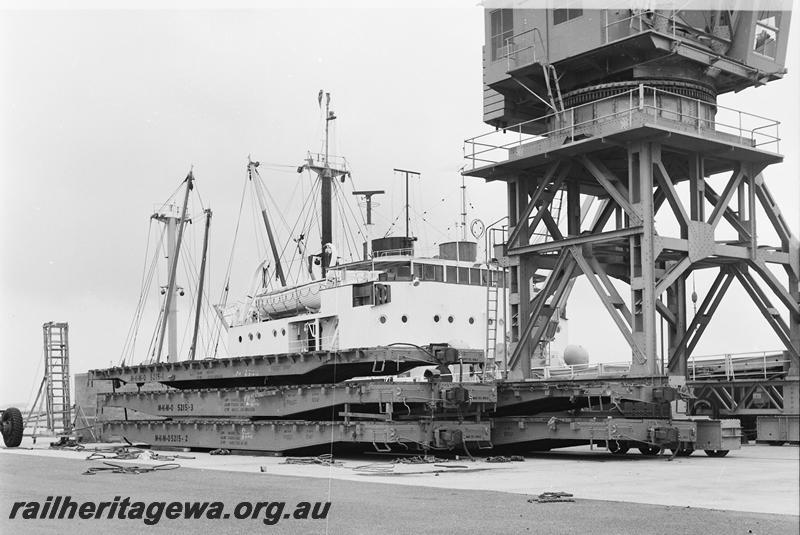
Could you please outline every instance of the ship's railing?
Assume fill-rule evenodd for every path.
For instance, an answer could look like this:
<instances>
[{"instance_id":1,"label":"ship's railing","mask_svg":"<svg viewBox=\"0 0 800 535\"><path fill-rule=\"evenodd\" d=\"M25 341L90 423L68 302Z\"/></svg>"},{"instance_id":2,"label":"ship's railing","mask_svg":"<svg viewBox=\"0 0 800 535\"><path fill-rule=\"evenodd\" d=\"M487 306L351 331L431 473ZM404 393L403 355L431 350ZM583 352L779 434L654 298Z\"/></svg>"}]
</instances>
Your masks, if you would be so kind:
<instances>
[{"instance_id":1,"label":"ship's railing","mask_svg":"<svg viewBox=\"0 0 800 535\"><path fill-rule=\"evenodd\" d=\"M509 216L505 216L500 220L490 225L485 232L485 241L486 261L488 265L492 259L499 260L503 255L502 249L498 250L498 247L503 246L507 241L509 230L507 222Z\"/></svg>"},{"instance_id":2,"label":"ship's railing","mask_svg":"<svg viewBox=\"0 0 800 535\"><path fill-rule=\"evenodd\" d=\"M501 129L475 136L464 141L464 158L473 169L489 164L495 164L506 161L523 145L540 140L563 137L568 142L575 139L576 134L586 135L591 133L591 128L614 123L619 129L632 127L634 120L645 114L650 124L662 122L667 126L681 125L685 128L691 126L696 133L711 131L727 135L730 140L749 147L768 147L776 152L780 151L780 121L641 84L637 87L604 98L577 105L558 113L554 112ZM578 113L590 105L602 110L598 104L613 100L617 103L606 107L615 111L598 115ZM716 109L716 117L701 116L700 110ZM672 106L665 106L663 102L673 103L678 99L682 104L679 110ZM627 101L627 105L619 106L619 102ZM585 115L593 115L588 119L581 119ZM543 132L539 134L526 133L531 131Z\"/></svg>"},{"instance_id":3,"label":"ship's railing","mask_svg":"<svg viewBox=\"0 0 800 535\"><path fill-rule=\"evenodd\" d=\"M153 206L153 213L158 215L162 217L172 217L180 219L181 213L181 206L174 202L169 203L155 204Z\"/></svg>"},{"instance_id":4,"label":"ship's railing","mask_svg":"<svg viewBox=\"0 0 800 535\"><path fill-rule=\"evenodd\" d=\"M394 256L413 256L414 248L400 248L398 249L391 249L376 251L372 253L373 258L381 257Z\"/></svg>"},{"instance_id":5,"label":"ship's railing","mask_svg":"<svg viewBox=\"0 0 800 535\"><path fill-rule=\"evenodd\" d=\"M346 158L332 155L328 155L327 160L327 166L335 170L346 171L348 167ZM316 153L308 152L306 161L310 166L317 167L326 167L326 158L324 154L320 153Z\"/></svg>"},{"instance_id":6,"label":"ship's railing","mask_svg":"<svg viewBox=\"0 0 800 535\"><path fill-rule=\"evenodd\" d=\"M304 337L297 339L289 340L288 346L289 352L305 352L329 350L334 351L339 349L339 334L337 328L335 332L329 335L318 336L311 339Z\"/></svg>"},{"instance_id":7,"label":"ship's railing","mask_svg":"<svg viewBox=\"0 0 800 535\"><path fill-rule=\"evenodd\" d=\"M565 379L583 379L601 376L616 375L622 375L630 372L631 362L616 362L614 363L605 363L583 364L560 366L555 366L533 367L531 370L531 379L536 380Z\"/></svg>"},{"instance_id":8,"label":"ship's railing","mask_svg":"<svg viewBox=\"0 0 800 535\"><path fill-rule=\"evenodd\" d=\"M776 351L750 352L697 356L691 356L688 362L688 373L690 380L722 380L726 381L764 379L773 378L777 375L782 375L790 365L790 360L783 351L775 350Z\"/></svg>"}]
</instances>

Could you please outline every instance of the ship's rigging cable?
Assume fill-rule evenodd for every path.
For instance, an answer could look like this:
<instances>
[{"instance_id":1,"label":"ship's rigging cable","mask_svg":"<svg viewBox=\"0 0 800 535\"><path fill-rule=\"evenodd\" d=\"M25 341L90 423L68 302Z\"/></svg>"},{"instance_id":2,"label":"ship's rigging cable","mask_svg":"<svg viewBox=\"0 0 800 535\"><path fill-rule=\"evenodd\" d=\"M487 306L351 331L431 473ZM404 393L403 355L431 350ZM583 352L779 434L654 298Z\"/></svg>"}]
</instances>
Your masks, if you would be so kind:
<instances>
[{"instance_id":1,"label":"ship's rigging cable","mask_svg":"<svg viewBox=\"0 0 800 535\"><path fill-rule=\"evenodd\" d=\"M292 228L289 233L290 239L285 242L281 251L281 259L285 256L287 247L292 243L298 243L297 255L292 254L290 258L288 272L295 273L294 280L295 285L299 282L300 276L294 268L296 258L299 256L302 265L305 248L305 242L301 253L299 241L294 242L294 236L297 235L298 237L303 236L302 241L306 242L308 235L308 230L310 227L310 219L314 212L313 205L313 201L322 182L318 180L312 184L311 190L306 198L299 214ZM295 234L298 226L302 220L304 220L300 226L300 230L299 234ZM308 207L308 213L305 212ZM309 221L308 225L305 221Z\"/></svg>"},{"instance_id":2,"label":"ship's rigging cable","mask_svg":"<svg viewBox=\"0 0 800 535\"><path fill-rule=\"evenodd\" d=\"M358 259L358 245L356 237L361 231L354 232L348 219L347 219L344 207L340 204L339 206L340 216L346 227L346 230L344 234L344 241L349 253L349 261L353 261Z\"/></svg>"},{"instance_id":3,"label":"ship's rigging cable","mask_svg":"<svg viewBox=\"0 0 800 535\"><path fill-rule=\"evenodd\" d=\"M218 330L216 323L218 317L208 299L202 299L201 306L201 313L203 324L203 330L206 334L205 336L198 335L198 346L202 345L205 349L205 355L210 353L212 333ZM188 284L192 286L190 293L192 298L188 310L194 311L196 309L198 294L197 290L199 287L199 269L191 251L187 250L187 254L183 262L183 266ZM193 314L187 314L187 322L193 322ZM187 334L191 331L188 327L184 330L184 343ZM201 352L196 348L195 355ZM209 315L212 319L209 323Z\"/></svg>"},{"instance_id":4,"label":"ship's rigging cable","mask_svg":"<svg viewBox=\"0 0 800 535\"><path fill-rule=\"evenodd\" d=\"M226 306L230 288L230 283L233 261L236 248L244 204L247 188L247 180L244 181L238 214L235 227L233 240L226 270L223 287L220 297L218 306L222 309ZM213 345L213 356L217 357L220 340L222 340L221 332L219 330L215 332L215 337ZM223 346L226 344L223 341Z\"/></svg>"},{"instance_id":5,"label":"ship's rigging cable","mask_svg":"<svg viewBox=\"0 0 800 535\"><path fill-rule=\"evenodd\" d=\"M317 235L322 236L321 221L321 216L319 212L315 210L311 210L312 219L311 221L310 228L314 228L317 233ZM321 183L320 186L321 189Z\"/></svg>"},{"instance_id":6,"label":"ship's rigging cable","mask_svg":"<svg viewBox=\"0 0 800 535\"><path fill-rule=\"evenodd\" d=\"M223 288L220 299L221 306L225 306L227 302L234 255L236 247L242 217L243 207L245 199L247 187L247 181L244 181L238 214L232 244L225 276Z\"/></svg>"},{"instance_id":7,"label":"ship's rigging cable","mask_svg":"<svg viewBox=\"0 0 800 535\"><path fill-rule=\"evenodd\" d=\"M277 214L278 219L286 230L290 229L288 223L283 215L283 211L280 204L276 201L270 192L269 188L266 187L260 174L257 168L253 168L255 178L253 181L253 189L257 188L265 194L267 201L271 201L273 206L269 210L269 214ZM292 205L300 183L302 181L297 181L288 201L286 205L290 206ZM279 259L272 259L276 262L275 271L277 275L277 263L282 262L286 262L282 251L279 255ZM266 252L263 257L266 258ZM253 220L257 219L257 215Z\"/></svg>"},{"instance_id":8,"label":"ship's rigging cable","mask_svg":"<svg viewBox=\"0 0 800 535\"><path fill-rule=\"evenodd\" d=\"M137 306L135 310L123 345L118 363L121 367L125 364L126 351L133 335L133 331L135 327L137 319L140 313L141 306L143 295L145 292L145 284L148 262L148 253L150 249L150 240L152 232L152 217L148 224L148 228L143 266L142 267L142 275L140 285L140 293L137 302Z\"/></svg>"},{"instance_id":9,"label":"ship's rigging cable","mask_svg":"<svg viewBox=\"0 0 800 535\"><path fill-rule=\"evenodd\" d=\"M260 209L257 205L255 195L250 195L249 199L250 203L251 216L250 219L253 226L253 234L255 238L256 254L258 259L267 258L267 249L262 242L262 234L259 230L259 224L257 214L260 214ZM252 188L259 187L255 184L251 184ZM273 260L277 262L277 259Z\"/></svg>"},{"instance_id":10,"label":"ship's rigging cable","mask_svg":"<svg viewBox=\"0 0 800 535\"><path fill-rule=\"evenodd\" d=\"M298 247L298 255L300 258L301 266L305 259L303 256L307 246L315 220L319 216L314 208L314 201L318 196L322 183L320 178L313 181L312 187L302 209L309 208L305 215L301 212L296 221L291 234L293 236L298 223L302 220L303 222L300 228L300 234L297 236L303 236L303 240L304 244L302 248L303 252L301 254ZM294 282L299 283L301 273L305 273L304 269L298 269ZM293 254L290 266L290 271L294 266L294 261L296 257ZM291 239L284 244L283 251L285 251L291 241ZM317 232L319 235L319 226L317 226Z\"/></svg>"},{"instance_id":11,"label":"ship's rigging cable","mask_svg":"<svg viewBox=\"0 0 800 535\"><path fill-rule=\"evenodd\" d=\"M284 242L280 255L283 258L287 256L287 249L291 243L295 243L299 246L293 249L292 253L289 257L289 271L292 275L295 284L299 283L300 279L300 274L304 270L294 270L296 260L299 258L302 266L307 243L306 239L309 235L307 226L305 222L301 223L305 219L309 220L314 210L314 200L321 185L321 181L312 181L312 186L309 194L306 198L296 219L292 227L289 231L289 239ZM300 225L299 232L297 235L295 233Z\"/></svg>"},{"instance_id":12,"label":"ship's rigging cable","mask_svg":"<svg viewBox=\"0 0 800 535\"><path fill-rule=\"evenodd\" d=\"M336 206L336 213L340 221L339 230L346 230L343 234L347 234L347 229L344 229L346 222L342 215L342 209L340 201L339 188L334 186L332 189L333 197L333 201ZM352 256L351 244L347 240L345 236L343 236L343 246L340 253L338 250L337 253L340 257L345 254L345 250L351 258ZM331 258L332 265L336 264L338 258ZM337 241L334 237L332 241Z\"/></svg>"},{"instance_id":13,"label":"ship's rigging cable","mask_svg":"<svg viewBox=\"0 0 800 535\"><path fill-rule=\"evenodd\" d=\"M284 168L291 169L290 174L294 174L297 166L292 164L282 164L267 162L259 161L260 165L262 166L274 168Z\"/></svg>"},{"instance_id":14,"label":"ship's rigging cable","mask_svg":"<svg viewBox=\"0 0 800 535\"><path fill-rule=\"evenodd\" d=\"M151 364L155 362L156 356L156 347L158 336L158 328L156 327L153 331L150 342L148 347L146 364ZM160 307L159 313L155 324L160 324L161 321L165 312L164 308Z\"/></svg>"},{"instance_id":15,"label":"ship's rigging cable","mask_svg":"<svg viewBox=\"0 0 800 535\"><path fill-rule=\"evenodd\" d=\"M154 276L157 271L157 267L160 251L165 233L165 228L161 233L148 266L148 262L152 233L152 226L153 218L149 220L145 251L145 258L142 269L142 277L140 285L140 291L135 311L130 323L129 327L120 356L119 364L124 365L126 361L131 362L135 353L135 348L148 294L150 290Z\"/></svg>"},{"instance_id":16,"label":"ship's rigging cable","mask_svg":"<svg viewBox=\"0 0 800 535\"><path fill-rule=\"evenodd\" d=\"M156 212L160 212L175 199L176 196L183 186L186 181L184 178L179 184L169 197L154 211Z\"/></svg>"},{"instance_id":17,"label":"ship's rigging cable","mask_svg":"<svg viewBox=\"0 0 800 535\"><path fill-rule=\"evenodd\" d=\"M347 231L345 234L345 242L348 246L349 249L352 243L352 248L350 251L350 260L353 261L358 259L358 245L357 236L361 234L360 230L353 231L351 222L347 218L344 206L340 204L341 217L347 227ZM352 223L357 225L357 221Z\"/></svg>"},{"instance_id":18,"label":"ship's rigging cable","mask_svg":"<svg viewBox=\"0 0 800 535\"><path fill-rule=\"evenodd\" d=\"M401 213L397 215L394 220L389 227L383 237L386 238L391 232L397 222L397 221L405 214Z\"/></svg>"},{"instance_id":19,"label":"ship's rigging cable","mask_svg":"<svg viewBox=\"0 0 800 535\"><path fill-rule=\"evenodd\" d=\"M424 238L427 242L429 236L428 236L427 232L430 228L436 232L446 240L450 239L446 232L442 231L441 229L434 225L425 217L425 213L421 214L412 208L412 212L425 224L422 228L426 231ZM432 242L432 245L435 245L440 242Z\"/></svg>"},{"instance_id":20,"label":"ship's rigging cable","mask_svg":"<svg viewBox=\"0 0 800 535\"><path fill-rule=\"evenodd\" d=\"M183 261L183 267L188 285L192 285L190 293L191 298L188 310L195 312L198 297L202 300L201 305L201 314L204 328L208 333L215 326L213 320L210 326L208 321L209 311L212 312L211 317L215 318L216 316L207 300L203 300L198 294L199 282L199 270L192 254L187 250L187 254ZM194 319L194 313L186 314L186 324L181 342L180 354L182 354L185 347L186 337L192 333L192 327ZM195 350L195 354L208 354L210 345L207 345L205 338L198 334L198 346ZM206 351L199 351L200 347L204 347Z\"/></svg>"},{"instance_id":21,"label":"ship's rigging cable","mask_svg":"<svg viewBox=\"0 0 800 535\"><path fill-rule=\"evenodd\" d=\"M412 219L414 230L410 231L412 235L422 238L422 243L430 243L428 231L429 225L420 224L416 219ZM416 213L415 206L421 206L420 189L418 188L413 188L412 191L413 203L409 206L409 210Z\"/></svg>"},{"instance_id":22,"label":"ship's rigging cable","mask_svg":"<svg viewBox=\"0 0 800 535\"><path fill-rule=\"evenodd\" d=\"M362 241L367 241L368 238L367 233L367 223L363 211L359 208L356 212L353 208L351 204L344 201L343 202L350 212L357 227L357 234L362 237ZM355 185L351 175L347 175L350 180L350 185L353 191L356 191ZM356 251L358 254L358 246L356 243ZM342 196L344 196L344 191L342 191ZM353 236L354 240L355 236Z\"/></svg>"},{"instance_id":23,"label":"ship's rigging cable","mask_svg":"<svg viewBox=\"0 0 800 535\"><path fill-rule=\"evenodd\" d=\"M267 199L271 201L275 210L271 212L277 214L279 219L283 225L285 230L289 230L289 226L287 221L283 214L283 210L281 210L281 204L278 203L272 195L269 188L264 187L262 178L256 168L255 172L259 185L266 195ZM292 206L299 187L301 181L296 181L295 186L285 206Z\"/></svg>"},{"instance_id":24,"label":"ship's rigging cable","mask_svg":"<svg viewBox=\"0 0 800 535\"><path fill-rule=\"evenodd\" d=\"M194 312L197 298L196 290L198 287L199 274L192 269L194 261L193 254L188 247L184 256L183 254L181 260L187 287L186 289L190 297L187 310ZM193 322L193 314L186 314L186 325L183 331L183 335L181 339L179 350L179 355L183 354L187 334L190 330L190 326Z\"/></svg>"},{"instance_id":25,"label":"ship's rigging cable","mask_svg":"<svg viewBox=\"0 0 800 535\"><path fill-rule=\"evenodd\" d=\"M147 298L154 279L158 271L158 261L160 257L158 253L162 244L166 229L163 229L158 243L155 249L150 268L145 282L142 287L140 295L140 300L137 306L137 312L134 318L134 323L132 327L133 336L129 348L129 362L132 362L135 354L135 348ZM126 357L123 354L123 359Z\"/></svg>"},{"instance_id":26,"label":"ship's rigging cable","mask_svg":"<svg viewBox=\"0 0 800 535\"><path fill-rule=\"evenodd\" d=\"M183 355L186 342L186 337L193 322L193 314L185 314L186 317L183 332L178 350L178 355ZM190 271L191 271L187 265L188 261L188 247L186 253L186 254L182 256L182 262L187 282L187 287L191 282L192 278L190 275ZM195 291L189 291L190 299L190 303L188 310L193 311L194 309ZM197 277L195 274L195 280ZM191 290L188 287L187 290Z\"/></svg>"},{"instance_id":27,"label":"ship's rigging cable","mask_svg":"<svg viewBox=\"0 0 800 535\"><path fill-rule=\"evenodd\" d=\"M360 224L361 228L366 228L367 224L365 216L362 210L358 209L358 214L361 219ZM350 185L353 191L357 191L356 190L355 184L350 174L348 174L347 177L350 181ZM350 204L347 204L348 208L350 209L351 213L356 214L355 212ZM372 205L374 206L377 204L375 203ZM355 214L354 216L355 219Z\"/></svg>"},{"instance_id":28,"label":"ship's rigging cable","mask_svg":"<svg viewBox=\"0 0 800 535\"><path fill-rule=\"evenodd\" d=\"M460 188L450 193L439 198L427 207L423 207L423 210L420 212L415 209L413 205L421 205L421 202L410 204L410 210L430 228L434 230L448 240L449 238L448 234L432 223L426 217L430 212L448 201L455 195L460 194ZM387 238L392 232L400 219L406 215L402 210L391 222L382 237ZM380 213L373 214L375 218L387 221ZM390 205L394 207L394 192L392 189ZM418 191L414 189L414 195L418 195ZM451 230L452 226L448 226L446 230Z\"/></svg>"},{"instance_id":29,"label":"ship's rigging cable","mask_svg":"<svg viewBox=\"0 0 800 535\"><path fill-rule=\"evenodd\" d=\"M354 260L354 252L358 253L358 247L354 237L355 235L345 214L343 204L345 204L343 197L343 193L338 186L334 190L334 196L338 201L337 206L339 217L345 232L343 238L344 244L347 248L350 260Z\"/></svg>"}]
</instances>

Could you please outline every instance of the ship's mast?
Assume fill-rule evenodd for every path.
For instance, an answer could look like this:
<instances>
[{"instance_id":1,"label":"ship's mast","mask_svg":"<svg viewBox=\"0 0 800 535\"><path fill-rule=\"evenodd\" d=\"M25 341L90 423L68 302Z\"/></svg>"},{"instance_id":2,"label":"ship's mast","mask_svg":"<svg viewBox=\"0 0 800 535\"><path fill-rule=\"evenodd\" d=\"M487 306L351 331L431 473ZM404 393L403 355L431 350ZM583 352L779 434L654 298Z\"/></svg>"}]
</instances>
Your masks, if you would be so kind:
<instances>
[{"instance_id":1,"label":"ship's mast","mask_svg":"<svg viewBox=\"0 0 800 535\"><path fill-rule=\"evenodd\" d=\"M462 242L467 240L466 220L467 216L466 203L466 192L465 177L463 174L461 177L461 205L462 209L461 214L461 230L462 228L461 236Z\"/></svg>"},{"instance_id":2,"label":"ship's mast","mask_svg":"<svg viewBox=\"0 0 800 535\"><path fill-rule=\"evenodd\" d=\"M323 95L325 99L325 125L324 154L320 155L309 154L305 164L298 168L298 172L308 169L317 174L321 181L320 195L321 221L321 249L320 254L322 275L324 278L333 259L330 245L333 241L332 230L332 192L333 182L335 178L347 176L349 172L343 159L332 163L329 151L329 133L330 123L336 119L335 113L330 110L330 94L320 90L318 97L318 102L321 107Z\"/></svg>"},{"instance_id":3,"label":"ship's mast","mask_svg":"<svg viewBox=\"0 0 800 535\"><path fill-rule=\"evenodd\" d=\"M156 362L160 362L162 353L165 335L169 338L167 362L177 362L177 308L175 299L177 267L184 232L189 194L193 187L193 175L191 170L186 178L185 194L180 216L176 218L173 214L157 213L152 217L167 224L168 254L170 269L163 314L159 334ZM175 236L177 226L177 241Z\"/></svg>"},{"instance_id":4,"label":"ship's mast","mask_svg":"<svg viewBox=\"0 0 800 535\"><path fill-rule=\"evenodd\" d=\"M421 176L419 172L402 169L394 168L394 172L403 173L405 177L405 236L410 238L410 230L409 226L410 220L410 216L409 209L410 211L409 190L409 175L414 175L418 177Z\"/></svg>"},{"instance_id":5,"label":"ship's mast","mask_svg":"<svg viewBox=\"0 0 800 535\"><path fill-rule=\"evenodd\" d=\"M363 190L361 191L353 191L352 194L358 196L364 196L366 203L366 234L364 246L364 256L366 260L371 253L371 241L372 213L372 196L386 193L382 190Z\"/></svg>"},{"instance_id":6,"label":"ship's mast","mask_svg":"<svg viewBox=\"0 0 800 535\"><path fill-rule=\"evenodd\" d=\"M320 177L322 181L321 186L321 240L322 262L322 276L325 277L330 258L326 258L326 246L332 243L332 175L329 163L329 129L331 121L336 119L335 115L330 109L330 93L326 93L325 118L325 137L324 142L325 150L323 162L323 171Z\"/></svg>"},{"instance_id":7,"label":"ship's mast","mask_svg":"<svg viewBox=\"0 0 800 535\"><path fill-rule=\"evenodd\" d=\"M195 360L200 318L202 310L203 290L204 286L207 257L209 234L212 212L209 208L203 211L206 216L206 220L204 233L200 271L196 303L196 309L193 332L192 341L190 348L189 360Z\"/></svg>"}]
</instances>

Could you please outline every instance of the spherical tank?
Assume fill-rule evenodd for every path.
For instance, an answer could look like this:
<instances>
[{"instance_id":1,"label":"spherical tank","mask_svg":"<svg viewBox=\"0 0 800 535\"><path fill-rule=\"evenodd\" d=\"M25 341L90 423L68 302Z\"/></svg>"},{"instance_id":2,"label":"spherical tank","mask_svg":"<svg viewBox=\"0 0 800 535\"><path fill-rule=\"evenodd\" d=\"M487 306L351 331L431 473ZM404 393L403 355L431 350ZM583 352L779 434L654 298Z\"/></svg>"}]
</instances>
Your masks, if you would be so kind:
<instances>
[{"instance_id":1,"label":"spherical tank","mask_svg":"<svg viewBox=\"0 0 800 535\"><path fill-rule=\"evenodd\" d=\"M588 364L589 360L589 355L586 349L579 345L569 345L564 349L563 356L564 362L569 366L585 364Z\"/></svg>"}]
</instances>

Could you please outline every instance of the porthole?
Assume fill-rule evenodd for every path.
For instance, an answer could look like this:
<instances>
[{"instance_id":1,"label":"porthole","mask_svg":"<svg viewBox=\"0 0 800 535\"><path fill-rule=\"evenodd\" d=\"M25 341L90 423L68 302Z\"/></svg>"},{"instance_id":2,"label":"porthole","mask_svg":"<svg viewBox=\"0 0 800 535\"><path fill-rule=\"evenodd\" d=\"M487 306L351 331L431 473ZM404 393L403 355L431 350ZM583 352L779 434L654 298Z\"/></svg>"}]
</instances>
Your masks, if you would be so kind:
<instances>
[{"instance_id":1,"label":"porthole","mask_svg":"<svg viewBox=\"0 0 800 535\"><path fill-rule=\"evenodd\" d=\"M437 315L434 315L433 318L434 322L438 322L437 323L440 321L440 317L437 313Z\"/></svg>"},{"instance_id":2,"label":"porthole","mask_svg":"<svg viewBox=\"0 0 800 535\"><path fill-rule=\"evenodd\" d=\"M256 333L256 337L259 341L261 338L261 333L259 332Z\"/></svg>"},{"instance_id":3,"label":"porthole","mask_svg":"<svg viewBox=\"0 0 800 535\"><path fill-rule=\"evenodd\" d=\"M250 341L254 340L252 339L254 338L252 333L249 333L248 336Z\"/></svg>"},{"instance_id":4,"label":"porthole","mask_svg":"<svg viewBox=\"0 0 800 535\"><path fill-rule=\"evenodd\" d=\"M379 318L379 322L382 324L384 324L387 322L387 318L385 315L381 315Z\"/></svg>"},{"instance_id":5,"label":"porthole","mask_svg":"<svg viewBox=\"0 0 800 535\"><path fill-rule=\"evenodd\" d=\"M475 321L473 317L469 317L468 322L471 325L475 323Z\"/></svg>"},{"instance_id":6,"label":"porthole","mask_svg":"<svg viewBox=\"0 0 800 535\"><path fill-rule=\"evenodd\" d=\"M409 318L405 315L403 315L401 316L401 320L403 323L407 323L408 319Z\"/></svg>"},{"instance_id":7,"label":"porthole","mask_svg":"<svg viewBox=\"0 0 800 535\"><path fill-rule=\"evenodd\" d=\"M238 339L239 343L241 343L243 339L242 336L239 336Z\"/></svg>"},{"instance_id":8,"label":"porthole","mask_svg":"<svg viewBox=\"0 0 800 535\"><path fill-rule=\"evenodd\" d=\"M281 331L281 335L284 336L286 335L286 331L285 328L282 328Z\"/></svg>"},{"instance_id":9,"label":"porthole","mask_svg":"<svg viewBox=\"0 0 800 535\"><path fill-rule=\"evenodd\" d=\"M273 329L272 334L273 332L273 337L277 337L277 330Z\"/></svg>"},{"instance_id":10,"label":"porthole","mask_svg":"<svg viewBox=\"0 0 800 535\"><path fill-rule=\"evenodd\" d=\"M454 322L454 318L451 314L451 316L448 316L448 321L449 323L453 323Z\"/></svg>"}]
</instances>

